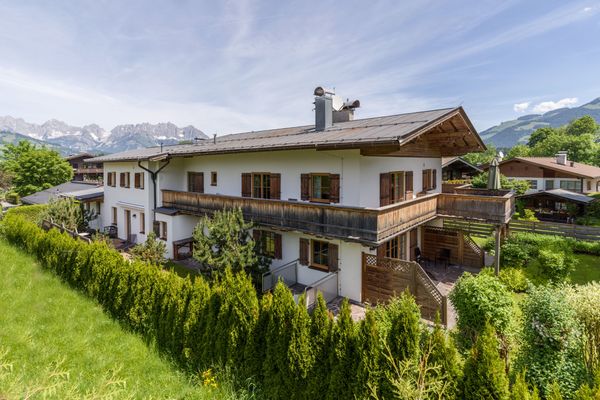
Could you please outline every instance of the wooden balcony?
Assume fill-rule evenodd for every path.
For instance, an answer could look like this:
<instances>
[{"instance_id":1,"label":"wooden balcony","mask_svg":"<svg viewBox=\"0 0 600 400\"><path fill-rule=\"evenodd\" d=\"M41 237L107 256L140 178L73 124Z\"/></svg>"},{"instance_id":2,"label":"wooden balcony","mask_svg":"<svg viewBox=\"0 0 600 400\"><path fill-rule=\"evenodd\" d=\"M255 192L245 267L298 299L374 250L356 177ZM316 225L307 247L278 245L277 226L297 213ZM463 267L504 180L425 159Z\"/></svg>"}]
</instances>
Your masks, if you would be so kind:
<instances>
[{"instance_id":1,"label":"wooden balcony","mask_svg":"<svg viewBox=\"0 0 600 400\"><path fill-rule=\"evenodd\" d=\"M515 199L514 195L511 191L505 190L471 189L460 189L456 188L453 193L441 193L438 198L438 202L437 211L440 216L452 217L456 217L464 219L483 221L495 224L504 224L509 222L515 211Z\"/></svg>"},{"instance_id":2,"label":"wooden balcony","mask_svg":"<svg viewBox=\"0 0 600 400\"><path fill-rule=\"evenodd\" d=\"M243 211L244 218L260 225L269 226L359 242L370 245L378 245L397 234L408 230L440 215L440 204L444 215L461 217L474 209L472 198L466 195L450 194L433 194L379 208L366 208L292 201L250 198L221 195L204 194L181 191L162 190L163 207L175 209L182 213L201 216L210 215L216 211L238 207ZM488 210L493 218L500 218L500 209L505 210L508 199L495 196L491 202L488 195L487 201L478 203L479 211L482 215ZM449 214L451 207L455 207L457 212ZM506 215L502 214L502 222Z\"/></svg>"}]
</instances>

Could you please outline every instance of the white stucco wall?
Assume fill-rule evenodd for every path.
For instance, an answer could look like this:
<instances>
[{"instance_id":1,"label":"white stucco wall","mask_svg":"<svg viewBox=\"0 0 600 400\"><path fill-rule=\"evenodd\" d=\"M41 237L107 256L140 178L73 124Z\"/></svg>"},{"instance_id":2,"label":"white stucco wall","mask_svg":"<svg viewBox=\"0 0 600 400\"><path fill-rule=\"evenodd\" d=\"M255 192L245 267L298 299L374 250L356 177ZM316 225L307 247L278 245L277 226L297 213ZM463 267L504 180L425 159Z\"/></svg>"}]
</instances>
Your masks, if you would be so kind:
<instances>
[{"instance_id":1,"label":"white stucco wall","mask_svg":"<svg viewBox=\"0 0 600 400\"><path fill-rule=\"evenodd\" d=\"M534 193L540 191L546 190L546 181L553 181L554 183L553 189L560 189L560 182L563 181L580 182L580 179L576 178L537 178L533 177L529 178L525 177L517 177L509 179L514 180L518 180L537 181L537 189L530 189L525 193ZM591 193L595 192L600 191L599 179L583 179L583 193ZM588 190L588 182L591 182L591 190Z\"/></svg>"}]
</instances>

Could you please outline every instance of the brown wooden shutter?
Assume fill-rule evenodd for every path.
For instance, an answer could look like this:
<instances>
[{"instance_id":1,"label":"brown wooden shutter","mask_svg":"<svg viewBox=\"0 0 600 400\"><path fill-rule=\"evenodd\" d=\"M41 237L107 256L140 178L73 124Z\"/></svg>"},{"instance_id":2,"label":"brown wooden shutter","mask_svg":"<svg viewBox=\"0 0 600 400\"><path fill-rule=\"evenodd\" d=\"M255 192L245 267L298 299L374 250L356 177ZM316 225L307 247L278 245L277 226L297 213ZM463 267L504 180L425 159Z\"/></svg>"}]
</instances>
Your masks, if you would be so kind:
<instances>
[{"instance_id":1,"label":"brown wooden shutter","mask_svg":"<svg viewBox=\"0 0 600 400\"><path fill-rule=\"evenodd\" d=\"M119 178L120 176L120 187L124 187L125 185L125 173L120 173Z\"/></svg>"},{"instance_id":2,"label":"brown wooden shutter","mask_svg":"<svg viewBox=\"0 0 600 400\"><path fill-rule=\"evenodd\" d=\"M140 179L140 189L144 189L144 172L140 172L142 173L139 173Z\"/></svg>"},{"instance_id":3,"label":"brown wooden shutter","mask_svg":"<svg viewBox=\"0 0 600 400\"><path fill-rule=\"evenodd\" d=\"M385 258L386 256L386 243L384 243L377 247L377 258Z\"/></svg>"},{"instance_id":4,"label":"brown wooden shutter","mask_svg":"<svg viewBox=\"0 0 600 400\"><path fill-rule=\"evenodd\" d=\"M134 186L135 188L139 188L140 186L140 177L139 173L135 173L134 176Z\"/></svg>"},{"instance_id":5,"label":"brown wooden shutter","mask_svg":"<svg viewBox=\"0 0 600 400\"><path fill-rule=\"evenodd\" d=\"M242 173L241 178L242 183L242 187L241 191L242 193L242 197L251 197L252 187L252 174L250 173Z\"/></svg>"},{"instance_id":6,"label":"brown wooden shutter","mask_svg":"<svg viewBox=\"0 0 600 400\"><path fill-rule=\"evenodd\" d=\"M389 205L391 200L390 201L391 178L391 173L380 173L380 205L381 207Z\"/></svg>"},{"instance_id":7,"label":"brown wooden shutter","mask_svg":"<svg viewBox=\"0 0 600 400\"><path fill-rule=\"evenodd\" d=\"M330 202L333 203L339 203L340 199L340 175L338 174L330 174Z\"/></svg>"},{"instance_id":8,"label":"brown wooden shutter","mask_svg":"<svg viewBox=\"0 0 600 400\"><path fill-rule=\"evenodd\" d=\"M280 234L276 234L274 235L275 241L275 251L274 258L277 259L282 259L282 235Z\"/></svg>"},{"instance_id":9,"label":"brown wooden shutter","mask_svg":"<svg viewBox=\"0 0 600 400\"><path fill-rule=\"evenodd\" d=\"M405 179L406 185L405 183L406 189L405 187L406 192L412 194L413 190L413 171L406 171L405 174ZM412 198L412 196L409 197Z\"/></svg>"},{"instance_id":10,"label":"brown wooden shutter","mask_svg":"<svg viewBox=\"0 0 600 400\"><path fill-rule=\"evenodd\" d=\"M338 271L338 266L339 262L338 257L338 245L337 245L330 243L328 245L328 264L329 270L330 272L334 272Z\"/></svg>"},{"instance_id":11,"label":"brown wooden shutter","mask_svg":"<svg viewBox=\"0 0 600 400\"><path fill-rule=\"evenodd\" d=\"M309 200L310 198L310 174L301 174L301 200Z\"/></svg>"},{"instance_id":12,"label":"brown wooden shutter","mask_svg":"<svg viewBox=\"0 0 600 400\"><path fill-rule=\"evenodd\" d=\"M423 170L422 173L422 190L423 192L428 190L428 174L429 170Z\"/></svg>"},{"instance_id":13,"label":"brown wooden shutter","mask_svg":"<svg viewBox=\"0 0 600 400\"><path fill-rule=\"evenodd\" d=\"M107 184L108 186L112 186L112 172L108 172L107 175Z\"/></svg>"},{"instance_id":14,"label":"brown wooden shutter","mask_svg":"<svg viewBox=\"0 0 600 400\"><path fill-rule=\"evenodd\" d=\"M309 265L310 240L304 238L300 238L299 245L299 260L300 264L305 265Z\"/></svg>"},{"instance_id":15,"label":"brown wooden shutter","mask_svg":"<svg viewBox=\"0 0 600 400\"><path fill-rule=\"evenodd\" d=\"M432 180L431 187L434 189L438 188L437 187L437 169L432 169Z\"/></svg>"},{"instance_id":16,"label":"brown wooden shutter","mask_svg":"<svg viewBox=\"0 0 600 400\"><path fill-rule=\"evenodd\" d=\"M281 174L277 173L275 174L270 174L270 183L271 187L270 196L271 199L280 199L281 197Z\"/></svg>"}]
</instances>

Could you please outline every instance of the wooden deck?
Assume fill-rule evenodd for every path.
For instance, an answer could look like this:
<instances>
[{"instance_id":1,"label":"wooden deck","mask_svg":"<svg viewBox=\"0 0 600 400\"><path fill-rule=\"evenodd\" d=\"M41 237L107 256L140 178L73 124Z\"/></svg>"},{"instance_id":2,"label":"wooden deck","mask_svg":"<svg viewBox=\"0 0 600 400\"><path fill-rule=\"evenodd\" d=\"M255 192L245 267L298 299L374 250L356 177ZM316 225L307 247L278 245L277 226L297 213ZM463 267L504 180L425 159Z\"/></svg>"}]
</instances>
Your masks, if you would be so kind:
<instances>
[{"instance_id":1,"label":"wooden deck","mask_svg":"<svg viewBox=\"0 0 600 400\"><path fill-rule=\"evenodd\" d=\"M167 190L162 190L163 207L175 209L182 213L201 216L225 209L241 208L245 218L263 226L269 226L354 241L372 245L379 245L394 236L439 216L452 216L501 224L508 222L514 211L514 197L505 193L495 193L491 196L487 196L480 190L477 194L453 193L436 193L379 208L369 208L280 200L262 199Z\"/></svg>"}]
</instances>

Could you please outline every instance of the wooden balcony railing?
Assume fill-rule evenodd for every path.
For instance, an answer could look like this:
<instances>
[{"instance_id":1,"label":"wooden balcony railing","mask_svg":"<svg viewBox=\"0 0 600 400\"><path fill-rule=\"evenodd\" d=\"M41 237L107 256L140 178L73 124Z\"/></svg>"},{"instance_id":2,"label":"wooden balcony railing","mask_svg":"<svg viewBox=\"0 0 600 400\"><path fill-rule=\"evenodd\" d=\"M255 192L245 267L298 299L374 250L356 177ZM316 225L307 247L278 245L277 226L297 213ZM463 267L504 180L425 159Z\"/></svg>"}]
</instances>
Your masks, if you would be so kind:
<instances>
[{"instance_id":1,"label":"wooden balcony railing","mask_svg":"<svg viewBox=\"0 0 600 400\"><path fill-rule=\"evenodd\" d=\"M515 211L515 200L514 195L511 191L505 190L469 189L454 189L454 193L440 193L438 200L437 212L440 216L455 217L466 219L478 220L496 224L501 224L508 223L512 217Z\"/></svg>"},{"instance_id":2,"label":"wooden balcony railing","mask_svg":"<svg viewBox=\"0 0 600 400\"><path fill-rule=\"evenodd\" d=\"M261 225L270 226L356 241L371 245L377 245L396 234L407 230L424 222L436 218L439 214L469 218L469 214L482 215L489 210L490 216L486 221L497 218L498 222L505 220L505 213L499 212L505 210L510 199L496 196L487 198L479 204L478 212L472 213L478 208L473 206L471 196L455 194L433 194L379 208L368 208L278 200L249 198L232 196L194 193L182 191L162 190L162 207L172 208L184 213L201 216L210 215L216 211L240 207L246 219ZM452 213L452 207L456 208L456 213Z\"/></svg>"}]
</instances>

